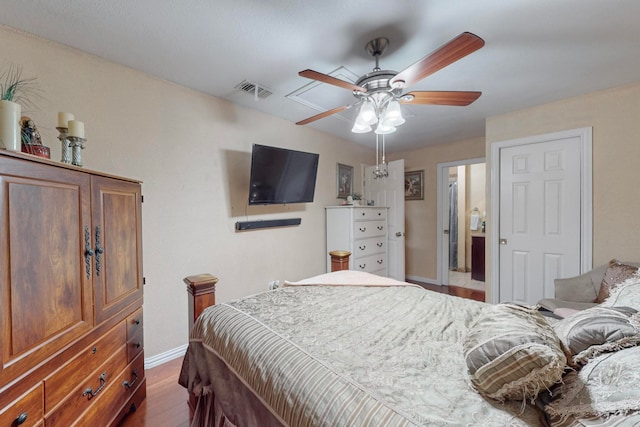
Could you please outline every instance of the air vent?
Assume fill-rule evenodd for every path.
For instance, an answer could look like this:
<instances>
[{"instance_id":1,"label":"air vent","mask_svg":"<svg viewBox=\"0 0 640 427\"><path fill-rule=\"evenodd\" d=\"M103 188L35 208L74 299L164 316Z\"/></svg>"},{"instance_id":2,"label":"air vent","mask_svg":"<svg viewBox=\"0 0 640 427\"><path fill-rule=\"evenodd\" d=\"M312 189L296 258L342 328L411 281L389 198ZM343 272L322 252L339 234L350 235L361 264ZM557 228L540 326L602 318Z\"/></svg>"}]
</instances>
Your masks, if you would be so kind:
<instances>
[{"instance_id":1,"label":"air vent","mask_svg":"<svg viewBox=\"0 0 640 427\"><path fill-rule=\"evenodd\" d=\"M259 84L252 83L246 80L242 81L242 82L235 86L235 89L245 92L257 98L262 99L266 98L272 94L272 92L265 88L258 85Z\"/></svg>"}]
</instances>

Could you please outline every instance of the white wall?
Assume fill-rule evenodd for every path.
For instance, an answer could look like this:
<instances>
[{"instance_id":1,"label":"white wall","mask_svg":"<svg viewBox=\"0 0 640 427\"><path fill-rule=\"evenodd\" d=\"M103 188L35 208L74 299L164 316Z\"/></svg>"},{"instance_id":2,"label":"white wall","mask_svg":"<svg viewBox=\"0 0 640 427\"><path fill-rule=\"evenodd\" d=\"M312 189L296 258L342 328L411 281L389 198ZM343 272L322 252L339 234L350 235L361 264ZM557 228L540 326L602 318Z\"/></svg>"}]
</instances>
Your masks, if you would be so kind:
<instances>
[{"instance_id":1,"label":"white wall","mask_svg":"<svg viewBox=\"0 0 640 427\"><path fill-rule=\"evenodd\" d=\"M23 67L23 78L36 77L43 96L36 100L37 110L22 112L34 119L55 161L61 158L56 128L58 111L71 112L85 123L87 141L83 156L85 168L143 180L143 262L145 279L145 357L152 357L187 343L187 294L182 279L190 275L208 272L219 278L216 295L219 302L265 290L270 280L296 280L325 272L324 205L336 204L336 162L352 165L357 169L362 162L374 163L374 148L364 147L206 95L55 43L5 27L0 28L0 73L13 64ZM320 153L318 177L314 203L272 207L247 207L250 152L253 142ZM301 226L236 232L235 221L301 217ZM355 190L362 192L361 183L355 182Z\"/></svg>"}]
</instances>

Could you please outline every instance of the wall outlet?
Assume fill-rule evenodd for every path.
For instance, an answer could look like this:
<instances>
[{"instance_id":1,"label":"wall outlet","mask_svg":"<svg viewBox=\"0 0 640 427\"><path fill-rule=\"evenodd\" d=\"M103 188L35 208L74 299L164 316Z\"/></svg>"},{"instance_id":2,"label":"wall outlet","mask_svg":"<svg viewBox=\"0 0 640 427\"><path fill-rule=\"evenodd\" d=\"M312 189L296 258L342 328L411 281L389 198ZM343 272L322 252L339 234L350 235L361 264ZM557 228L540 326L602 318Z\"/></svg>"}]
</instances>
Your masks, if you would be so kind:
<instances>
[{"instance_id":1,"label":"wall outlet","mask_svg":"<svg viewBox=\"0 0 640 427\"><path fill-rule=\"evenodd\" d=\"M270 281L268 285L269 286L269 290L273 290L279 288L280 286L280 281L278 280L272 280L274 281Z\"/></svg>"}]
</instances>

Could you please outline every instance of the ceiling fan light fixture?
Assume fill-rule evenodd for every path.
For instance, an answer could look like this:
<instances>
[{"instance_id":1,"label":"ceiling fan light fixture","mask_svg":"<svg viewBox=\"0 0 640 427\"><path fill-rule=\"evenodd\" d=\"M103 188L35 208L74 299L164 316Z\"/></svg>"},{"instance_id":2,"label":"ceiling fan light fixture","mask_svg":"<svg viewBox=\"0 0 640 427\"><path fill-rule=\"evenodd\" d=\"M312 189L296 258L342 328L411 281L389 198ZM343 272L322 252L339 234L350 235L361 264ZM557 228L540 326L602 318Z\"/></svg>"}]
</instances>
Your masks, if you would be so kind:
<instances>
[{"instance_id":1,"label":"ceiling fan light fixture","mask_svg":"<svg viewBox=\"0 0 640 427\"><path fill-rule=\"evenodd\" d=\"M376 128L375 133L379 135L384 135L392 133L396 131L396 127L390 126L385 126L383 122L380 122Z\"/></svg>"},{"instance_id":2,"label":"ceiling fan light fixture","mask_svg":"<svg viewBox=\"0 0 640 427\"><path fill-rule=\"evenodd\" d=\"M368 124L363 122L358 118L354 123L353 128L352 126L351 132L356 133L366 133L371 131L372 127Z\"/></svg>"},{"instance_id":3,"label":"ceiling fan light fixture","mask_svg":"<svg viewBox=\"0 0 640 427\"><path fill-rule=\"evenodd\" d=\"M356 122L360 121L361 123L369 125L375 124L378 120L376 112L372 102L364 101L360 109Z\"/></svg>"},{"instance_id":4,"label":"ceiling fan light fixture","mask_svg":"<svg viewBox=\"0 0 640 427\"><path fill-rule=\"evenodd\" d=\"M384 115L380 122L386 127L394 127L404 124L405 120L402 115L399 102L395 100L393 100L388 103Z\"/></svg>"}]
</instances>

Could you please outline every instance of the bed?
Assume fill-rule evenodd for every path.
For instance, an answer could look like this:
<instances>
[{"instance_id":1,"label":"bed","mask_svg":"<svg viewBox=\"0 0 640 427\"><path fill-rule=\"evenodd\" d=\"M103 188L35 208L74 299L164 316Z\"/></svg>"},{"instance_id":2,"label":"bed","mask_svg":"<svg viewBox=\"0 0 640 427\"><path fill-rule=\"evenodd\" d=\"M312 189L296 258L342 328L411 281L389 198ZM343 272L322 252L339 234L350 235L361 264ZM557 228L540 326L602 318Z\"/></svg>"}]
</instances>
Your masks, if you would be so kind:
<instances>
[{"instance_id":1,"label":"bed","mask_svg":"<svg viewBox=\"0 0 640 427\"><path fill-rule=\"evenodd\" d=\"M277 289L206 308L193 326L179 381L192 395L193 426L452 426L633 425L640 422L640 394L634 394L640 379L640 353L637 348L639 320L634 310L625 311L625 341L617 338L616 345L591 352L586 359L598 361L579 369L567 345L556 335L552 321L533 308L509 304L492 305L425 290L420 286L355 271L338 271L289 284ZM609 374L608 390L600 390L604 401L616 393L615 402L585 402L594 394L588 387L592 373L610 354L617 354L616 370L622 362L633 366L632 381L619 386ZM640 278L637 286L625 287L640 295ZM588 370L587 378L579 376Z\"/></svg>"}]
</instances>

